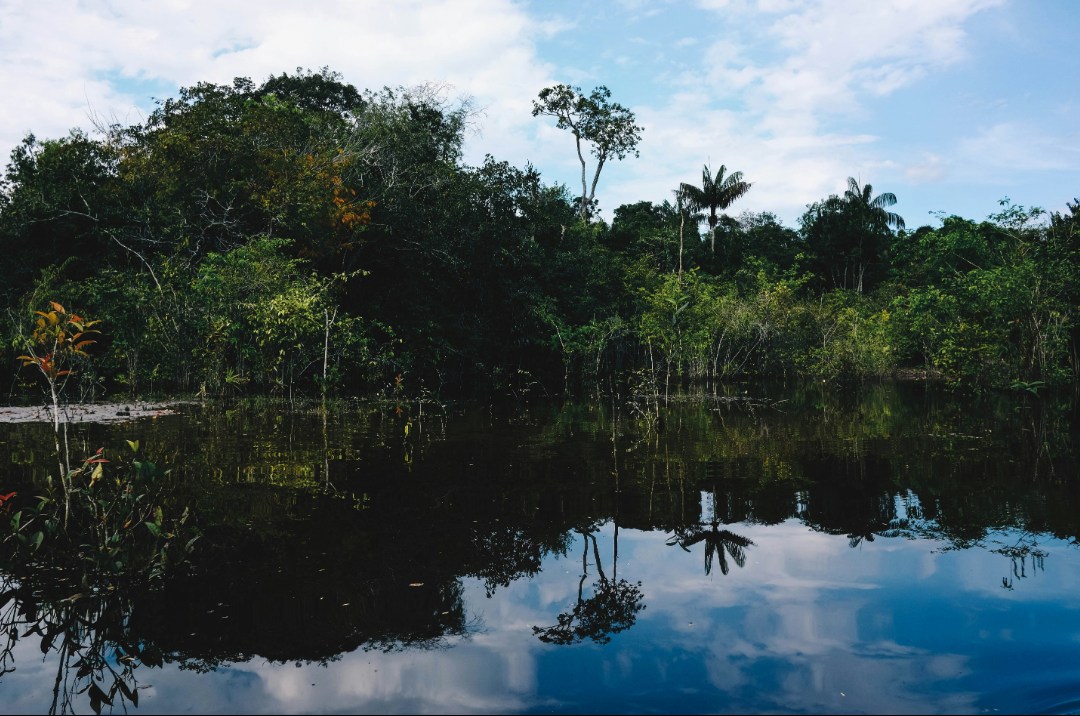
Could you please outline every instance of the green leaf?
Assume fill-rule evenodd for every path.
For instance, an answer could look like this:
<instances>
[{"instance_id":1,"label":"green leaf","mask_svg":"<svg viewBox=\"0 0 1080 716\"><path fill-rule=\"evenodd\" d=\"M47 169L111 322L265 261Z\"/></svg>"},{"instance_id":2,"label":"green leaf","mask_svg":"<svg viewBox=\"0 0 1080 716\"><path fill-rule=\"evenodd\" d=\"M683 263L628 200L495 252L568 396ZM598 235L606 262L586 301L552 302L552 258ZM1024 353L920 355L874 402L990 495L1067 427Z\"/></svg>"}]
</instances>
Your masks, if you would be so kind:
<instances>
[{"instance_id":1,"label":"green leaf","mask_svg":"<svg viewBox=\"0 0 1080 716\"><path fill-rule=\"evenodd\" d=\"M137 453L139 449L140 443L137 439L133 441L129 440L126 441L133 453Z\"/></svg>"},{"instance_id":2,"label":"green leaf","mask_svg":"<svg viewBox=\"0 0 1080 716\"><path fill-rule=\"evenodd\" d=\"M43 542L44 538L44 534L41 530L34 533L32 540L34 552L38 550Z\"/></svg>"},{"instance_id":3,"label":"green leaf","mask_svg":"<svg viewBox=\"0 0 1080 716\"><path fill-rule=\"evenodd\" d=\"M161 524L149 521L143 522L150 532L150 533L156 537L160 537L161 531L160 525Z\"/></svg>"}]
</instances>

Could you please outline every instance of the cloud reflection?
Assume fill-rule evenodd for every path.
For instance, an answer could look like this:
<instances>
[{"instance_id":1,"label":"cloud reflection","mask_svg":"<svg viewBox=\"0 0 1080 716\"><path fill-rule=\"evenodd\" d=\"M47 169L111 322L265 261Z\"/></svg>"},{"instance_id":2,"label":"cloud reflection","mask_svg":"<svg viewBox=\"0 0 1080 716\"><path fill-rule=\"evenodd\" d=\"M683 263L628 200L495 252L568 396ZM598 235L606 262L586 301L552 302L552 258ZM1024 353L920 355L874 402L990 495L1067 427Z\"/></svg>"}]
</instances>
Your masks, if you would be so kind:
<instances>
[{"instance_id":1,"label":"cloud reflection","mask_svg":"<svg viewBox=\"0 0 1080 716\"><path fill-rule=\"evenodd\" d=\"M701 552L671 549L664 533L620 529L618 577L641 582L647 607L632 628L614 635L610 644L559 646L541 643L531 634L531 625L548 623L575 600L580 571L581 536L563 557L546 559L543 571L531 580L519 580L487 597L482 580L463 579L465 610L480 627L464 637L448 638L444 649L352 652L324 665L249 661L203 675L171 666L138 672L143 691L138 712L336 712L506 713L537 710L570 711L663 709L677 693L686 711L931 712L973 711L985 707L985 691L1001 687L975 679L995 649L1021 648L1015 638L1040 603L1066 603L1079 577L1067 570L1039 572L1039 590L1002 591L998 583L1007 558L981 549L942 551L940 543L924 539L883 538L851 548L846 537L815 532L794 520L779 524L732 526L755 544L743 568L705 574ZM55 666L43 661L30 639L18 644L18 671L5 677L4 712L43 710ZM602 555L610 555L614 531L610 523L596 533ZM1055 543L1045 546L1051 564L1067 546Z\"/></svg>"}]
</instances>

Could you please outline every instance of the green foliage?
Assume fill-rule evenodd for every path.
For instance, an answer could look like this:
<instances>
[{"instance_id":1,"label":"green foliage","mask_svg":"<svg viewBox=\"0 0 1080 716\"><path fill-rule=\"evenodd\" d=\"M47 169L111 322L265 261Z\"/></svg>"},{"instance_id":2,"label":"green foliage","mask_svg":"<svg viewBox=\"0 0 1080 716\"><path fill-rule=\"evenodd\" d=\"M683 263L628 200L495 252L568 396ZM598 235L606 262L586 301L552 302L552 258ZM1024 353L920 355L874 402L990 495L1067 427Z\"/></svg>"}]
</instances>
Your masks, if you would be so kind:
<instances>
[{"instance_id":1,"label":"green foliage","mask_svg":"<svg viewBox=\"0 0 1080 716\"><path fill-rule=\"evenodd\" d=\"M681 283L677 275L671 274L666 275L657 290L647 293L643 298L644 305L639 321L639 336L646 344L658 351L668 369L668 373L674 368L680 372L683 366L704 366L707 360L708 350L711 343L713 318L717 315L715 293L712 286L701 278L695 270L684 275Z\"/></svg>"},{"instance_id":2,"label":"green foliage","mask_svg":"<svg viewBox=\"0 0 1080 716\"><path fill-rule=\"evenodd\" d=\"M112 145L91 139L82 132L73 131L67 138L41 141L31 134L14 150L0 186L0 256L0 297L11 306L41 273L62 264L67 275L73 278L85 278L114 255L107 233L122 213L122 195L115 176L117 153Z\"/></svg>"},{"instance_id":3,"label":"green foliage","mask_svg":"<svg viewBox=\"0 0 1080 716\"><path fill-rule=\"evenodd\" d=\"M741 172L736 171L725 175L726 166L722 165L714 176L706 164L703 170L701 187L686 183L680 184L680 191L694 210L708 210L707 218L711 235L711 253L715 254L715 233L719 218L717 212L728 207L748 192L751 187L750 183L743 181Z\"/></svg>"},{"instance_id":4,"label":"green foliage","mask_svg":"<svg viewBox=\"0 0 1080 716\"><path fill-rule=\"evenodd\" d=\"M759 274L763 274L771 281L794 279L802 269L805 257L801 254L803 247L797 231L781 224L775 215L768 212L744 212L736 219L723 214L712 232L709 251L700 246L696 252L691 248L689 255L705 272L736 283L740 293L752 293L758 286Z\"/></svg>"},{"instance_id":5,"label":"green foliage","mask_svg":"<svg viewBox=\"0 0 1080 716\"><path fill-rule=\"evenodd\" d=\"M319 366L332 359L335 372L353 372L360 378L387 360L379 348L372 346L367 337L368 327L359 316L336 317L336 290L357 274L323 277L304 271L304 262L284 254L291 242L279 239L258 238L225 254L210 253L201 264L190 293L199 300L193 319L196 331L207 339L194 351L196 369L208 389L221 390L231 373L233 385L243 376L257 384L291 393L295 385L305 377L309 382L321 375Z\"/></svg>"},{"instance_id":6,"label":"green foliage","mask_svg":"<svg viewBox=\"0 0 1080 716\"><path fill-rule=\"evenodd\" d=\"M10 552L7 557L17 568L48 568L62 571L85 586L101 586L115 579L150 580L160 578L171 568L184 561L198 538L189 510L176 507L171 499L174 483L168 472L152 462L140 458L138 442L128 442L130 453L118 458L100 449L67 475L69 508L50 483L45 493L18 509L8 509L6 530L2 542Z\"/></svg>"},{"instance_id":7,"label":"green foliage","mask_svg":"<svg viewBox=\"0 0 1080 716\"><path fill-rule=\"evenodd\" d=\"M532 116L549 116L555 118L557 128L569 130L573 134L580 163L582 192L578 200L580 218L583 224L589 221L590 209L594 204L596 187L603 167L609 160L620 160L631 154L638 155L637 146L641 140L642 127L635 124L635 115L628 109L617 103L610 102L611 91L601 85L586 96L580 88L559 84L542 90L533 102ZM591 182L587 184L587 165L582 150L582 141L588 144L597 164Z\"/></svg>"},{"instance_id":8,"label":"green foliage","mask_svg":"<svg viewBox=\"0 0 1080 716\"><path fill-rule=\"evenodd\" d=\"M752 374L867 377L911 368L957 381L1004 386L1036 380L1054 385L1080 378L1080 208L1052 215L1003 200L1000 211L983 223L947 216L940 226L906 230L893 195L849 178L846 191L810 205L796 231L766 212L729 217L720 213L751 188L739 172L703 170L701 185L684 184L669 201L640 201L615 208L610 228L594 214L596 185L604 164L636 153L642 130L604 86L588 94L566 84L546 88L533 104L533 116L547 116L574 135L582 170L581 195L545 183L532 165L519 168L489 156L476 168L462 164L462 145L472 117L469 102L448 102L438 87L360 91L326 68L271 76L261 85L245 78L184 88L137 126L110 128L98 139L76 131L58 141L28 137L13 153L0 187L0 286L3 356L13 368L20 354L43 366L25 344L24 308L50 301L83 307L110 327L94 351L109 357L81 367L75 377L82 399L120 391L334 393L378 390L400 373L415 391L450 389L502 390L520 375L541 386L629 373L662 382ZM591 150L594 164L591 185L585 159ZM708 220L708 243L698 230Z\"/></svg>"},{"instance_id":9,"label":"green foliage","mask_svg":"<svg viewBox=\"0 0 1080 716\"><path fill-rule=\"evenodd\" d=\"M836 289L850 289L860 292L872 290L887 274L887 253L892 234L890 227L903 229L905 225L902 217L886 209L896 203L896 196L887 192L874 196L872 186L868 184L862 186L853 178L849 178L847 190L842 197L833 195L823 201L812 204L800 220L807 247L813 257L811 268L817 274L821 286Z\"/></svg>"},{"instance_id":10,"label":"green foliage","mask_svg":"<svg viewBox=\"0 0 1080 716\"><path fill-rule=\"evenodd\" d=\"M1076 378L1073 343L1076 323L1074 291L1076 265L1070 246L1033 222L1042 212L1004 204L1006 210L981 225L955 217L947 217L939 229L923 228L898 242L896 277L911 288L892 302L898 325L897 343L900 354L918 357L926 367L961 381L1006 386L1019 382L1039 380L1057 383Z\"/></svg>"},{"instance_id":11,"label":"green foliage","mask_svg":"<svg viewBox=\"0 0 1080 716\"><path fill-rule=\"evenodd\" d=\"M864 298L853 292L837 291L824 295L819 303L810 306L808 317L818 344L805 355L805 371L811 375L829 379L888 376L896 369L894 351L892 316L888 310L878 307L874 301Z\"/></svg>"}]
</instances>

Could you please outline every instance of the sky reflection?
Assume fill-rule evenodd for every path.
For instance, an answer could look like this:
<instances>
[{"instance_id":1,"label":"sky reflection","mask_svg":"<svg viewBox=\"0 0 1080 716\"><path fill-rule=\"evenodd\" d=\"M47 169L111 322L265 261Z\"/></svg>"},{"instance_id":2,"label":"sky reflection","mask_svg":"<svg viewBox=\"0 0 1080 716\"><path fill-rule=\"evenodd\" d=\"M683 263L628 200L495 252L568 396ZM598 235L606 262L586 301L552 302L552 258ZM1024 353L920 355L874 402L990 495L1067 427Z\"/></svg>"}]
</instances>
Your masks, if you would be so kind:
<instances>
[{"instance_id":1,"label":"sky reflection","mask_svg":"<svg viewBox=\"0 0 1080 716\"><path fill-rule=\"evenodd\" d=\"M156 444L198 444L188 473L205 476L204 465L233 464L237 476L282 463L301 477L273 484L216 478L202 507L236 516L192 575L156 592L115 595L122 619L105 638L153 644L166 657L164 667L139 666L139 713L450 712L869 712L1076 711L1080 703L1080 554L1075 542L1080 491L1070 480L1028 480L1040 464L1071 475L1073 455L1027 454L1007 438L1024 432L994 428L1004 438L975 452L912 437L894 442L880 436L933 431L980 435L986 411L929 403L891 402L876 394L865 398L855 418L838 409L828 423L792 412L716 415L702 406L675 405L662 435L597 410L557 409L550 418L497 422L485 414L446 419L446 433L403 471L394 419L338 422L341 435L324 436L320 420L305 428L300 415L294 444L268 428L239 431L235 422L186 438L187 422L155 423ZM42 657L41 639L30 634L15 642L15 671L0 678L0 713L45 712L58 670L55 650ZM332 470L336 489L368 496L360 509L310 486L311 465L324 465L326 440L350 446L350 457ZM75 601L43 580L38 596L13 599L77 613ZM857 454L835 435L866 435Z\"/></svg>"},{"instance_id":2,"label":"sky reflection","mask_svg":"<svg viewBox=\"0 0 1080 716\"><path fill-rule=\"evenodd\" d=\"M641 582L646 606L635 625L604 646L588 642L571 646L544 645L531 632L574 603L581 574L581 535L577 536L565 556L547 558L542 573L486 596L481 580L464 579L464 600L471 627L466 637L447 638L444 648L390 652L357 650L324 665L267 662L258 658L204 674L169 666L137 672L143 688L138 712L429 712L632 711L666 708L674 698L688 711L905 712L952 712L1014 707L1021 702L1008 688L1030 695L1047 684L1017 682L1009 660L1040 659L1045 648L1062 656L1080 640L1080 610L1066 606L1078 585L1077 570L1056 568L1074 548L1047 538L1045 568L1009 590L1001 586L1002 575L1012 569L1008 558L982 549L946 550L932 540L883 538L851 548L846 537L823 534L793 520L781 524L729 526L753 541L744 566L705 575L700 544L689 553L667 544L664 533L620 529L618 577ZM47 709L55 667L28 638L17 647L17 670L3 679L3 712L38 712ZM608 523L596 534L603 566L610 576L615 529ZM1055 636L1033 634L1032 626L1051 618L1056 625ZM1036 698L1061 703L1059 688ZM590 552L587 583L597 574Z\"/></svg>"}]
</instances>

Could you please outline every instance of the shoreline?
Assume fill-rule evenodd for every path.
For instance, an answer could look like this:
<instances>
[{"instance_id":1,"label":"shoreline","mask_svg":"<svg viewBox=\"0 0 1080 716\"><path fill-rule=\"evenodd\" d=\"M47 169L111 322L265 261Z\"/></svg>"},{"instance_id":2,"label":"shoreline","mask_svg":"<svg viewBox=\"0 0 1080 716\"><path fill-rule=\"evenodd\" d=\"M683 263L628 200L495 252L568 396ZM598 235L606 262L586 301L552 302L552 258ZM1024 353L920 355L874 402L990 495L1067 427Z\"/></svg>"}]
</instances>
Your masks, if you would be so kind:
<instances>
[{"instance_id":1,"label":"shoreline","mask_svg":"<svg viewBox=\"0 0 1080 716\"><path fill-rule=\"evenodd\" d=\"M160 416L176 414L176 407L193 401L177 400L173 401L128 401L112 403L81 403L62 405L60 411L60 423L109 423L129 421L145 418L156 418ZM52 422L51 410L45 405L0 407L0 424Z\"/></svg>"}]
</instances>

